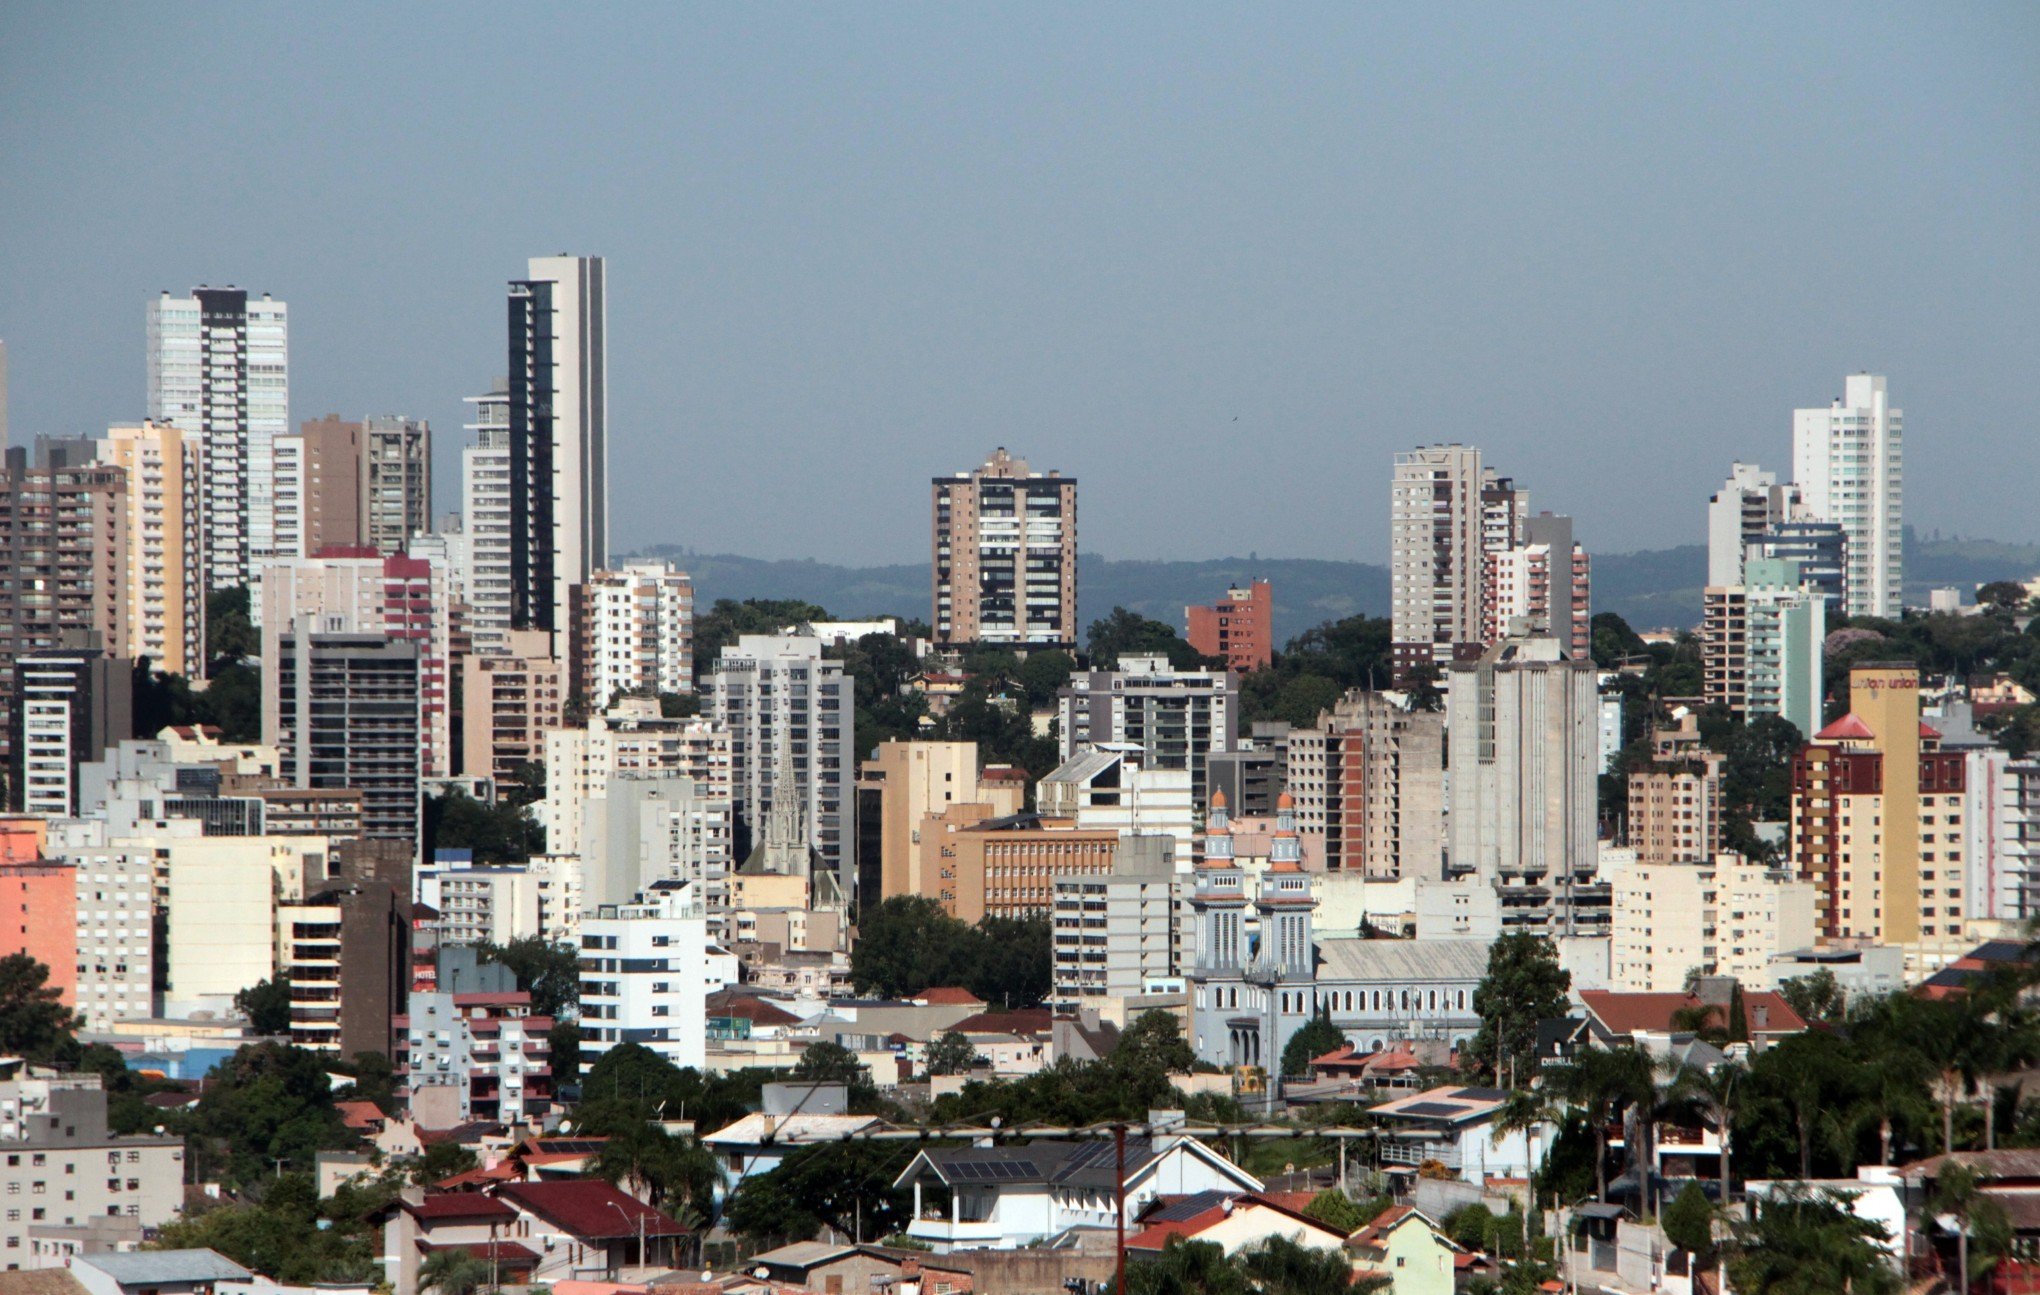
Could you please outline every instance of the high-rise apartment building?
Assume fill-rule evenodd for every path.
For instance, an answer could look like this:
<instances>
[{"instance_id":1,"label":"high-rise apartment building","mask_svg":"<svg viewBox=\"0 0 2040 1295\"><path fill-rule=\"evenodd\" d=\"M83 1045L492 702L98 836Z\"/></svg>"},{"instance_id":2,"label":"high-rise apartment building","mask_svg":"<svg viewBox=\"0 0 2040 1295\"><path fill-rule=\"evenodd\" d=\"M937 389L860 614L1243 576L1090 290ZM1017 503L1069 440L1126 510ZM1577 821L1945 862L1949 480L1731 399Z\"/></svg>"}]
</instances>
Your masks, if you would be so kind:
<instances>
[{"instance_id":1,"label":"high-rise apartment building","mask_svg":"<svg viewBox=\"0 0 2040 1295\"><path fill-rule=\"evenodd\" d=\"M431 437L428 422L399 415L377 415L364 420L361 470L362 542L386 555L408 551L412 537L431 531Z\"/></svg>"},{"instance_id":2,"label":"high-rise apartment building","mask_svg":"<svg viewBox=\"0 0 2040 1295\"><path fill-rule=\"evenodd\" d=\"M1020 806L1001 789L990 788L980 782L977 743L968 741L905 741L893 739L881 743L859 770L860 828L867 834L877 834L875 866L862 869L866 901L923 893L917 855L924 833L931 830L927 820L941 816L953 806L984 803L988 817L1019 811Z\"/></svg>"},{"instance_id":3,"label":"high-rise apartment building","mask_svg":"<svg viewBox=\"0 0 2040 1295\"><path fill-rule=\"evenodd\" d=\"M274 515L276 557L314 557L330 546L359 546L362 542L362 425L329 413L323 419L303 421L295 433L274 438L275 511Z\"/></svg>"},{"instance_id":4,"label":"high-rise apartment building","mask_svg":"<svg viewBox=\"0 0 2040 1295\"><path fill-rule=\"evenodd\" d=\"M574 692L591 710L602 711L623 694L693 693L693 587L690 577L663 560L645 560L595 572L575 589L569 660Z\"/></svg>"},{"instance_id":5,"label":"high-rise apartment building","mask_svg":"<svg viewBox=\"0 0 2040 1295\"><path fill-rule=\"evenodd\" d=\"M981 468L933 480L933 623L935 641L942 646L982 642L1017 647L1073 647L1077 640L1077 481L1058 472L1038 473L999 446Z\"/></svg>"},{"instance_id":6,"label":"high-rise apartment building","mask_svg":"<svg viewBox=\"0 0 2040 1295\"><path fill-rule=\"evenodd\" d=\"M1437 880L1444 876L1444 717L1442 713L1408 710L1381 694L1355 689L1348 692L1309 729L1290 730L1287 785L1301 834L1321 840L1326 870L1363 872L1374 877Z\"/></svg>"},{"instance_id":7,"label":"high-rise apartment building","mask_svg":"<svg viewBox=\"0 0 2040 1295\"><path fill-rule=\"evenodd\" d=\"M245 289L199 287L188 297L174 298L166 291L148 306L148 418L170 423L198 439L203 452L205 552L208 590L250 585L259 561L279 555L275 523L275 439L288 434L288 330L286 305L265 294L253 301Z\"/></svg>"},{"instance_id":8,"label":"high-rise apartment building","mask_svg":"<svg viewBox=\"0 0 2040 1295\"><path fill-rule=\"evenodd\" d=\"M1514 546L1516 519L1526 505L1517 492L1484 475L1479 449L1455 444L1423 448L1397 453L1391 492L1391 579L1392 651L1398 681L1423 666L1442 666L1478 655L1481 638L1480 602L1484 551ZM1493 485L1494 499L1483 500L1483 485Z\"/></svg>"},{"instance_id":9,"label":"high-rise apartment building","mask_svg":"<svg viewBox=\"0 0 2040 1295\"><path fill-rule=\"evenodd\" d=\"M289 985L291 1042L297 1047L349 1056L370 1051L392 1056L393 1023L404 1016L410 983L411 917L408 896L379 880L329 886L299 902L278 905L275 913L278 974Z\"/></svg>"},{"instance_id":10,"label":"high-rise apartment building","mask_svg":"<svg viewBox=\"0 0 2040 1295\"><path fill-rule=\"evenodd\" d=\"M733 796L739 823L738 857L748 855L773 809L794 808L808 838L847 900L856 897L854 704L851 683L838 661L824 659L819 639L800 635L744 635L720 654L715 667L709 715L729 734Z\"/></svg>"},{"instance_id":11,"label":"high-rise apartment building","mask_svg":"<svg viewBox=\"0 0 2040 1295\"><path fill-rule=\"evenodd\" d=\"M8 1204L0 1228L0 1268L65 1270L67 1254L78 1254L81 1237L92 1237L98 1244L130 1249L178 1216L184 1202L185 1144L181 1134L114 1136L108 1131L107 1100L99 1075L29 1072L0 1084L0 1185ZM116 1256L98 1253L92 1257L111 1266ZM109 1281L102 1288L120 1289Z\"/></svg>"},{"instance_id":12,"label":"high-rise apartment building","mask_svg":"<svg viewBox=\"0 0 2040 1295\"><path fill-rule=\"evenodd\" d=\"M499 381L486 395L466 398L474 408L473 421L465 426L475 439L463 451L462 535L466 563L461 579L468 608L468 623L474 651L481 656L508 652L513 620L512 483L510 405L507 381Z\"/></svg>"},{"instance_id":13,"label":"high-rise apartment building","mask_svg":"<svg viewBox=\"0 0 2040 1295\"><path fill-rule=\"evenodd\" d=\"M0 590L0 671L22 653L48 650L76 641L74 634L92 633L102 647L126 643L128 636L122 576L128 565L127 475L111 466L31 467L25 448L8 448L0 481Z\"/></svg>"},{"instance_id":14,"label":"high-rise apartment building","mask_svg":"<svg viewBox=\"0 0 2040 1295\"><path fill-rule=\"evenodd\" d=\"M1800 409L1794 415L1794 471L1807 513L1814 518L1840 524L1847 536L1846 610L1850 616L1898 617L1902 609L1903 484L1902 411L1890 406L1884 376L1864 373L1846 377L1843 395L1826 408Z\"/></svg>"},{"instance_id":15,"label":"high-rise apartment building","mask_svg":"<svg viewBox=\"0 0 2040 1295\"><path fill-rule=\"evenodd\" d=\"M1591 562L1585 548L1573 539L1572 518L1546 513L1526 519L1523 543L1482 554L1481 635L1485 643L1497 642L1517 626L1526 632L1548 633L1559 641L1569 656L1582 659L1591 657Z\"/></svg>"},{"instance_id":16,"label":"high-rise apartment building","mask_svg":"<svg viewBox=\"0 0 2040 1295\"><path fill-rule=\"evenodd\" d=\"M1750 556L1744 563L1743 583L1725 587L1710 586L1703 591L1702 651L1703 697L1708 704L1724 706L1745 720L1768 714L1783 715L1805 734L1817 730L1823 696L1823 669L1827 603L1821 592L1803 583L1796 562Z\"/></svg>"},{"instance_id":17,"label":"high-rise apartment building","mask_svg":"<svg viewBox=\"0 0 2040 1295\"><path fill-rule=\"evenodd\" d=\"M564 666L550 654L550 636L538 631L510 631L508 656L463 656L462 771L469 776L495 778L500 784L510 779L522 765L545 763L545 732L562 727L567 688Z\"/></svg>"},{"instance_id":18,"label":"high-rise apartment building","mask_svg":"<svg viewBox=\"0 0 2040 1295\"><path fill-rule=\"evenodd\" d=\"M276 634L275 727L265 714L265 743L278 749L280 777L296 788L354 788L363 793L363 836L372 840L418 842L422 761L420 644L379 633L319 632L315 617L301 617L295 624L264 628ZM265 686L265 711L272 690Z\"/></svg>"},{"instance_id":19,"label":"high-rise apartment building","mask_svg":"<svg viewBox=\"0 0 2040 1295\"><path fill-rule=\"evenodd\" d=\"M102 759L108 750L131 737L132 661L107 656L94 646L28 653L16 657L8 674L8 781L10 806L25 813L61 818L79 813L81 767Z\"/></svg>"},{"instance_id":20,"label":"high-rise apartment building","mask_svg":"<svg viewBox=\"0 0 2040 1295\"><path fill-rule=\"evenodd\" d=\"M1793 762L1789 844L1795 869L1819 887L1821 934L1827 941L1851 937L1904 946L1928 945L1960 938L1964 919L1966 863L1964 853L1965 758L1960 751L1942 751L1938 732L1920 720L1918 667L1907 663L1859 665L1850 672L1850 712L1819 731Z\"/></svg>"},{"instance_id":21,"label":"high-rise apartment building","mask_svg":"<svg viewBox=\"0 0 2040 1295\"><path fill-rule=\"evenodd\" d=\"M1194 802L1203 804L1206 794L1206 761L1210 755L1239 749L1239 678L1228 670L1177 670L1162 656L1124 656L1113 670L1078 671L1058 694L1061 754L1065 762L1089 745L1130 744L1141 748L1140 765L1150 770L1188 770Z\"/></svg>"},{"instance_id":22,"label":"high-rise apartment building","mask_svg":"<svg viewBox=\"0 0 2040 1295\"><path fill-rule=\"evenodd\" d=\"M1168 837L1131 835L1117 841L1110 870L1059 875L1053 879L1053 975L1049 1003L1056 1011L1071 1012L1141 995L1181 972L1181 945L1185 937L1179 917L1180 890Z\"/></svg>"},{"instance_id":23,"label":"high-rise apartment building","mask_svg":"<svg viewBox=\"0 0 2040 1295\"><path fill-rule=\"evenodd\" d=\"M1244 674L1270 666L1274 648L1272 617L1272 587L1267 580L1253 580L1246 590L1233 586L1214 605L1186 607L1186 641L1203 656L1223 659L1229 669Z\"/></svg>"},{"instance_id":24,"label":"high-rise apartment building","mask_svg":"<svg viewBox=\"0 0 2040 1295\"><path fill-rule=\"evenodd\" d=\"M1629 844L1641 864L1658 865L1711 859L1720 851L1722 816L1721 768L1723 756L1704 749L1630 772L1627 787L1627 827Z\"/></svg>"},{"instance_id":25,"label":"high-rise apartment building","mask_svg":"<svg viewBox=\"0 0 2040 1295\"><path fill-rule=\"evenodd\" d=\"M1817 935L1815 887L1789 873L1730 852L1698 859L1626 863L1613 870L1614 918L1610 951L1610 976L1614 990L1641 993L1682 993L1692 973L1727 976L1751 986L1767 983L1771 958L1812 946Z\"/></svg>"},{"instance_id":26,"label":"high-rise apartment building","mask_svg":"<svg viewBox=\"0 0 2040 1295\"><path fill-rule=\"evenodd\" d=\"M732 735L714 720L704 717L664 718L657 700L626 697L603 714L591 716L584 727L551 729L544 734L546 776L542 818L549 830L553 849L579 855L593 867L599 862L606 810L602 800L613 780L681 775L691 780L707 798L727 803L734 799Z\"/></svg>"},{"instance_id":27,"label":"high-rise apartment building","mask_svg":"<svg viewBox=\"0 0 2040 1295\"><path fill-rule=\"evenodd\" d=\"M1800 583L1818 592L1826 603L1827 618L1832 619L1844 614L1847 572L1847 535L1838 523L1800 519L1778 523L1769 528L1748 552L1745 561L1752 557L1795 562L1798 566Z\"/></svg>"},{"instance_id":28,"label":"high-rise apartment building","mask_svg":"<svg viewBox=\"0 0 2040 1295\"><path fill-rule=\"evenodd\" d=\"M137 659L147 656L156 670L186 676L201 674L204 664L204 616L201 460L197 440L166 423L114 424L98 445L99 462L125 473L125 563L112 579L124 604L119 615L126 628L124 640L110 646L117 654Z\"/></svg>"},{"instance_id":29,"label":"high-rise apartment building","mask_svg":"<svg viewBox=\"0 0 2040 1295\"><path fill-rule=\"evenodd\" d=\"M608 564L606 278L603 258L564 256L531 258L527 278L509 284L508 415L511 627L564 632L569 622L571 588Z\"/></svg>"},{"instance_id":30,"label":"high-rise apartment building","mask_svg":"<svg viewBox=\"0 0 2040 1295\"><path fill-rule=\"evenodd\" d=\"M1448 676L1447 734L1451 760L1449 811L1449 866L1455 874L1475 876L1497 887L1507 928L1551 935L1603 934L1608 920L1606 885L1597 881L1597 785L1599 754L1597 678L1592 660L1568 659L1556 639L1542 635L1501 641L1475 662L1457 662Z\"/></svg>"},{"instance_id":31,"label":"high-rise apartment building","mask_svg":"<svg viewBox=\"0 0 2040 1295\"><path fill-rule=\"evenodd\" d=\"M370 634L417 645L419 712L416 731L421 743L418 768L422 777L445 777L451 774L453 749L450 701L451 644L444 571L427 560L400 555L382 556L365 547L328 550L327 556L266 563L262 592L263 662L267 679L279 665L281 637L297 627L324 633ZM264 689L264 739L273 742L281 716L281 702L273 689Z\"/></svg>"},{"instance_id":32,"label":"high-rise apartment building","mask_svg":"<svg viewBox=\"0 0 2040 1295\"><path fill-rule=\"evenodd\" d=\"M736 959L711 942L708 920L692 890L682 882L658 883L633 903L600 905L582 918L580 949L581 1062L583 1075L606 1052L624 1042L641 1044L677 1067L703 1069L706 1063L706 997L738 979Z\"/></svg>"},{"instance_id":33,"label":"high-rise apartment building","mask_svg":"<svg viewBox=\"0 0 2040 1295\"><path fill-rule=\"evenodd\" d=\"M1800 500L1798 487L1792 483L1778 483L1775 474L1739 461L1732 463L1730 475L1708 504L1708 585L1726 586L1742 583L1743 563L1750 549L1775 527L1794 520Z\"/></svg>"}]
</instances>

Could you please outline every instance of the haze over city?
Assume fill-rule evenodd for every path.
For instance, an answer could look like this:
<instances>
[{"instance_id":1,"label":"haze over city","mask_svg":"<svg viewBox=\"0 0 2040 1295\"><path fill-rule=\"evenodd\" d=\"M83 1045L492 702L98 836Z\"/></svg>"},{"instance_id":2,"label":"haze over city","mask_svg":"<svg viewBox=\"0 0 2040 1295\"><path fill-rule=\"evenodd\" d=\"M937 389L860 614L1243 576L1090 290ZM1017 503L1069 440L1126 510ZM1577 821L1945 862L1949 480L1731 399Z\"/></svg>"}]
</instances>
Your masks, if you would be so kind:
<instances>
[{"instance_id":1,"label":"haze over city","mask_svg":"<svg viewBox=\"0 0 2040 1295\"><path fill-rule=\"evenodd\" d=\"M1272 555L1380 560L1388 528L1380 465L1409 444L1477 440L1604 552L1663 547L1666 500L1704 494L1731 458L1784 461L1792 408L1826 404L1847 372L1885 373L1909 420L1908 523L2014 541L2040 537L2028 499L2040 429L2018 388L2040 346L2040 18L2030 6L1405 10L1309 5L1274 10L820 9L792 16L655 7L94 8L16 5L0 16L0 329L12 356L13 436L95 434L143 406L142 306L160 290L235 283L292 305L291 418L384 411L428 418L438 433L439 509L453 508L462 402L502 373L502 286L536 253L601 254L609 264L614 542L867 563L925 558L926 477L975 465L996 444L1084 481L1083 548L1117 557Z\"/></svg>"}]
</instances>

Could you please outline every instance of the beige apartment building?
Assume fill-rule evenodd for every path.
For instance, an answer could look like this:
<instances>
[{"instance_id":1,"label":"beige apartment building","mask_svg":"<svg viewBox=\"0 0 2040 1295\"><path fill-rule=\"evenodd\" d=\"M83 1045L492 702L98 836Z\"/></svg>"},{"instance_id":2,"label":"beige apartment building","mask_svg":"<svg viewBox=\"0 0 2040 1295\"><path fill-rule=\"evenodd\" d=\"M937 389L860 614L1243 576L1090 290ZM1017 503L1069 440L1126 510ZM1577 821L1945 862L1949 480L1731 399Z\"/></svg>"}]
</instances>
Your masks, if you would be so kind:
<instances>
[{"instance_id":1,"label":"beige apartment building","mask_svg":"<svg viewBox=\"0 0 2040 1295\"><path fill-rule=\"evenodd\" d=\"M129 539L117 580L126 632L124 643L112 646L116 655L137 659L146 656L159 671L188 676L202 673L204 661L203 528L201 522L200 446L172 425L146 422L112 425L97 447L99 460L126 473L124 528Z\"/></svg>"},{"instance_id":2,"label":"beige apartment building","mask_svg":"<svg viewBox=\"0 0 2040 1295\"><path fill-rule=\"evenodd\" d=\"M937 645L988 643L1019 647L1074 646L1077 641L1077 481L1058 472L1038 473L1000 447L977 470L933 479L933 629Z\"/></svg>"},{"instance_id":3,"label":"beige apartment building","mask_svg":"<svg viewBox=\"0 0 2040 1295\"><path fill-rule=\"evenodd\" d=\"M938 817L957 805L983 804L989 819L1019 813L1024 803L1025 783L1004 778L980 779L977 743L887 740L859 769L860 819L875 813L879 898L923 893L919 847L929 818Z\"/></svg>"},{"instance_id":4,"label":"beige apartment building","mask_svg":"<svg viewBox=\"0 0 2040 1295\"><path fill-rule=\"evenodd\" d=\"M1940 750L1940 733L1920 720L1918 667L1910 663L1860 665L1850 672L1850 712L1822 729L1794 760L1789 842L1794 868L1819 888L1822 938L1829 941L1855 937L1909 947L1909 961L1931 961L1962 940L1966 858L1964 814L1966 767L1964 754Z\"/></svg>"},{"instance_id":5,"label":"beige apartment building","mask_svg":"<svg viewBox=\"0 0 2040 1295\"><path fill-rule=\"evenodd\" d=\"M462 771L469 776L489 776L501 783L510 778L521 765L545 763L545 732L562 727L566 691L565 668L551 653L551 635L543 631L509 631L509 656L469 655L463 658Z\"/></svg>"},{"instance_id":6,"label":"beige apartment building","mask_svg":"<svg viewBox=\"0 0 2040 1295\"><path fill-rule=\"evenodd\" d=\"M1655 864L1712 859L1720 849L1722 804L1721 777L1722 756L1708 752L1631 773L1627 785L1628 841L1642 863Z\"/></svg>"},{"instance_id":7,"label":"beige apartment building","mask_svg":"<svg viewBox=\"0 0 2040 1295\"><path fill-rule=\"evenodd\" d=\"M1072 821L1044 819L1031 815L994 816L989 805L973 803L953 806L944 812L925 819L919 849L921 875L919 893L936 899L950 915L972 924L987 916L1019 917L1052 910L1056 877L1109 873L1121 838L1117 830L1079 830Z\"/></svg>"},{"instance_id":8,"label":"beige apartment building","mask_svg":"<svg viewBox=\"0 0 2040 1295\"><path fill-rule=\"evenodd\" d=\"M1347 692L1331 710L1321 712L1315 727L1290 732L1287 789L1295 802L1299 834L1321 844L1325 870L1362 872L1373 877L1436 880L1443 876L1444 826L1444 714L1408 710L1384 695L1357 689Z\"/></svg>"},{"instance_id":9,"label":"beige apartment building","mask_svg":"<svg viewBox=\"0 0 2040 1295\"><path fill-rule=\"evenodd\" d=\"M300 423L298 433L275 438L275 498L276 554L287 557L311 557L330 546L354 547L363 544L363 511L362 490L364 443L362 423L342 420L336 413Z\"/></svg>"},{"instance_id":10,"label":"beige apartment building","mask_svg":"<svg viewBox=\"0 0 2040 1295\"><path fill-rule=\"evenodd\" d=\"M142 1241L145 1232L174 1220L183 1204L184 1148L181 1135L113 1136L108 1130L106 1098L99 1075L27 1072L0 1085L0 1196L4 1196L4 1222L0 1222L0 1266L9 1271L66 1267L65 1257L84 1244L133 1248Z\"/></svg>"},{"instance_id":11,"label":"beige apartment building","mask_svg":"<svg viewBox=\"0 0 2040 1295\"><path fill-rule=\"evenodd\" d=\"M1611 868L1614 904L1610 959L1611 982L1620 991L1662 993L1682 992L1690 974L1731 976L1748 986L1765 985L1772 957L1813 945L1817 932L1815 887L1809 882L1731 852L1709 858L1657 863L1622 861Z\"/></svg>"}]
</instances>

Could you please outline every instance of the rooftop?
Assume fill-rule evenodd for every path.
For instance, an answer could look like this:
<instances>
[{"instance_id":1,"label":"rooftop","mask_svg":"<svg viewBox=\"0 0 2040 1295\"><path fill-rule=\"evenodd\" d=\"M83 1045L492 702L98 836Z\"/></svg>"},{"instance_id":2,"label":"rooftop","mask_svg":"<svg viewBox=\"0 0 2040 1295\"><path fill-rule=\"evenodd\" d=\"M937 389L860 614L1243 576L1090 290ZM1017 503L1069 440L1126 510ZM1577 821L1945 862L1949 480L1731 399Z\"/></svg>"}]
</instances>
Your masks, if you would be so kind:
<instances>
[{"instance_id":1,"label":"rooftop","mask_svg":"<svg viewBox=\"0 0 2040 1295\"><path fill-rule=\"evenodd\" d=\"M245 1282L252 1278L252 1272L212 1250L196 1249L120 1252L77 1256L74 1262L91 1266L123 1286L229 1281Z\"/></svg>"},{"instance_id":2,"label":"rooftop","mask_svg":"<svg viewBox=\"0 0 2040 1295\"><path fill-rule=\"evenodd\" d=\"M595 1240L686 1235L688 1229L676 1220L595 1178L564 1180L506 1184L496 1190L497 1198L556 1225L577 1237Z\"/></svg>"}]
</instances>

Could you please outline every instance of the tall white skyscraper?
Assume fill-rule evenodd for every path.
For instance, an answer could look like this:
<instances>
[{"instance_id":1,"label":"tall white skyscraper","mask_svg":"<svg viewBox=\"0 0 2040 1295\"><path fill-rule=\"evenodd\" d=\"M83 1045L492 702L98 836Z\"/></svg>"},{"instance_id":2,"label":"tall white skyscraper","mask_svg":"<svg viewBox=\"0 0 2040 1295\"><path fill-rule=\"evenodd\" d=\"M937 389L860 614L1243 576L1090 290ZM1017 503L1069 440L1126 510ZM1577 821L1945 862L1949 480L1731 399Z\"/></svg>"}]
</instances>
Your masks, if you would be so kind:
<instances>
[{"instance_id":1,"label":"tall white skyscraper","mask_svg":"<svg viewBox=\"0 0 2040 1295\"><path fill-rule=\"evenodd\" d=\"M1827 407L1794 411L1794 474L1808 515L1841 525L1846 535L1845 611L1850 615L1897 617L1902 609L1902 413L1889 405L1885 376L1864 373L1846 377L1843 396Z\"/></svg>"},{"instance_id":2,"label":"tall white skyscraper","mask_svg":"<svg viewBox=\"0 0 2040 1295\"><path fill-rule=\"evenodd\" d=\"M290 432L288 405L288 336L286 304L265 295L253 301L245 289L199 287L188 297L174 298L166 291L148 306L148 416L199 438L202 449L203 502L207 590L250 585L259 562L278 555L275 523L274 439Z\"/></svg>"},{"instance_id":3,"label":"tall white skyscraper","mask_svg":"<svg viewBox=\"0 0 2040 1295\"><path fill-rule=\"evenodd\" d=\"M479 655L508 654L512 620L511 469L509 400L507 383L500 382L486 395L466 398L474 413L466 428L475 438L463 451L462 499L464 568L459 577L469 609L468 621L474 652Z\"/></svg>"},{"instance_id":4,"label":"tall white skyscraper","mask_svg":"<svg viewBox=\"0 0 2040 1295\"><path fill-rule=\"evenodd\" d=\"M510 283L508 408L511 524L512 627L564 632L568 627L572 587L608 564L605 271L603 258L564 256L531 258L527 279Z\"/></svg>"},{"instance_id":5,"label":"tall white skyscraper","mask_svg":"<svg viewBox=\"0 0 2040 1295\"><path fill-rule=\"evenodd\" d=\"M1744 562L1752 545L1758 544L1771 529L1795 519L1800 497L1797 485L1777 482L1775 475L1754 464L1735 462L1723 486L1708 502L1708 586L1733 586L1742 583Z\"/></svg>"}]
</instances>

